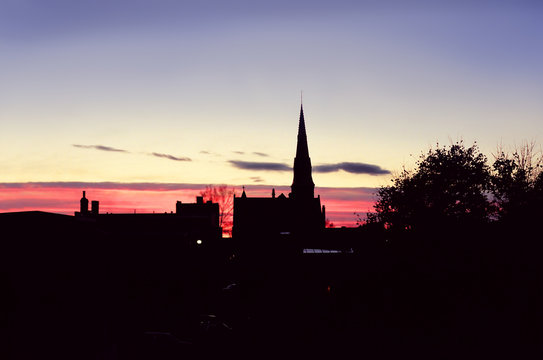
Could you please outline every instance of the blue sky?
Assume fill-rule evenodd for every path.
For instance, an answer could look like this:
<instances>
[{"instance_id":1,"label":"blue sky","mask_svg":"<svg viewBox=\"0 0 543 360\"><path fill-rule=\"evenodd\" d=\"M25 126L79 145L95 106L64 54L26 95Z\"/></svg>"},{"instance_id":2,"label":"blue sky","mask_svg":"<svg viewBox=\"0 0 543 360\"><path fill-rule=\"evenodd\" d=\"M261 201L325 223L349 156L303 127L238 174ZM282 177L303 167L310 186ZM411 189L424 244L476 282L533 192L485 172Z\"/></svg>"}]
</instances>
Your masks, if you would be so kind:
<instances>
[{"instance_id":1,"label":"blue sky","mask_svg":"<svg viewBox=\"0 0 543 360\"><path fill-rule=\"evenodd\" d=\"M301 89L303 93L312 164L338 170L314 175L316 185L331 187L371 187L388 184L390 174L345 171L341 164L374 165L393 173L413 164L419 154L435 144L463 139L469 144L476 140L488 156L500 142L510 147L527 140L541 141L543 133L543 45L542 4L534 1L450 1L273 1L0 1L0 120L1 182L54 181L98 181L208 183L289 185L293 175L279 166L259 170L236 167L240 162L293 165Z\"/></svg>"}]
</instances>

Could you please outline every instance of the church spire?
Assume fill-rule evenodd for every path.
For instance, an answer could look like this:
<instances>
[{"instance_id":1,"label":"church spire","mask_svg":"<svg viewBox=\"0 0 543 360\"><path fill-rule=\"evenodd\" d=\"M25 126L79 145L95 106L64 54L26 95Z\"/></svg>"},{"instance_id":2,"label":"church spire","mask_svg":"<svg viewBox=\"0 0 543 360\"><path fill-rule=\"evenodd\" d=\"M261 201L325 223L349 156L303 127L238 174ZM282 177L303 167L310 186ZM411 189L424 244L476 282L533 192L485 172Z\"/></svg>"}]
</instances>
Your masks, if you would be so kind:
<instances>
[{"instance_id":1,"label":"church spire","mask_svg":"<svg viewBox=\"0 0 543 360\"><path fill-rule=\"evenodd\" d=\"M311 161L309 155L303 108L303 104L301 104L299 122L297 142L296 155L294 162L294 179L291 187L292 193L292 197L296 199L305 199L314 198L314 185L311 173Z\"/></svg>"}]
</instances>

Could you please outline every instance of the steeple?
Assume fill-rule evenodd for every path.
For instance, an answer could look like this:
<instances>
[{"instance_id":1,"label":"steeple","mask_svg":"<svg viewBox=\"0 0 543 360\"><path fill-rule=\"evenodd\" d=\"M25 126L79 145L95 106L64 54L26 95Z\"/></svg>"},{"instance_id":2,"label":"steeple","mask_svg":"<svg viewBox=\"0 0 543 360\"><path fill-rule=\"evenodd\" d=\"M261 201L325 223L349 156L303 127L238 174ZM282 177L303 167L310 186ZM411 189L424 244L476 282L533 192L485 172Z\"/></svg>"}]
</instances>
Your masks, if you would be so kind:
<instances>
[{"instance_id":1,"label":"steeple","mask_svg":"<svg viewBox=\"0 0 543 360\"><path fill-rule=\"evenodd\" d=\"M303 103L301 105L297 141L296 156L294 160L294 176L291 188L292 192L291 194L294 199L310 199L314 198L314 186L311 173L311 161L309 155L303 108Z\"/></svg>"}]
</instances>

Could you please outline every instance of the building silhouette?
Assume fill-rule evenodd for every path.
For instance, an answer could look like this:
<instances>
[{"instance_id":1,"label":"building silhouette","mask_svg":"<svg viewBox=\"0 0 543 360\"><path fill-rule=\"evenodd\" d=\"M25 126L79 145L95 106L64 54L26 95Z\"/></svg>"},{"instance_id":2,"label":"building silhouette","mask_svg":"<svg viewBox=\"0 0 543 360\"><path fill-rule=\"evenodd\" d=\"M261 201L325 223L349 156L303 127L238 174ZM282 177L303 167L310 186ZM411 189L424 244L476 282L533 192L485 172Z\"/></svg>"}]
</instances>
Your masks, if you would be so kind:
<instances>
[{"instance_id":1,"label":"building silhouette","mask_svg":"<svg viewBox=\"0 0 543 360\"><path fill-rule=\"evenodd\" d=\"M234 214L233 237L243 239L258 237L268 237L273 238L283 235L294 235L301 238L307 238L320 233L325 226L325 209L321 205L320 196L315 197L314 192L315 185L312 178L311 160L309 154L304 114L302 104L300 111L296 152L293 170L293 182L288 197L283 194L276 196L273 188L270 197L248 197L244 189L241 197L234 197Z\"/></svg>"},{"instance_id":2,"label":"building silhouette","mask_svg":"<svg viewBox=\"0 0 543 360\"><path fill-rule=\"evenodd\" d=\"M118 238L133 239L167 239L177 241L181 244L192 246L203 243L208 244L221 238L222 230L219 224L219 205L210 201L205 202L201 196L196 196L196 203L188 203L176 202L176 211L160 213L99 213L99 201L92 200L90 212L88 206L89 201L86 197L86 191L84 191L80 203L80 211L75 213L75 221L89 223L104 234Z\"/></svg>"}]
</instances>

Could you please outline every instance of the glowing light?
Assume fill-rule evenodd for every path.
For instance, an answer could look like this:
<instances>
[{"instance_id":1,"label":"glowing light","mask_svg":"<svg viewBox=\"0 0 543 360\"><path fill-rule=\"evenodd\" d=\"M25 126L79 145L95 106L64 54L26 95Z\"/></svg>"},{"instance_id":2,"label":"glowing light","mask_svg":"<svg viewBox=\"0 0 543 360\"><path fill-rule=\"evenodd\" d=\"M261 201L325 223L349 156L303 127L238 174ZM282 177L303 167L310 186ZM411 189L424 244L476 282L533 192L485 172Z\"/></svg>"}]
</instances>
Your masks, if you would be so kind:
<instances>
[{"instance_id":1,"label":"glowing light","mask_svg":"<svg viewBox=\"0 0 543 360\"><path fill-rule=\"evenodd\" d=\"M202 244L202 240L198 239L196 242L197 245L201 245Z\"/></svg>"}]
</instances>

